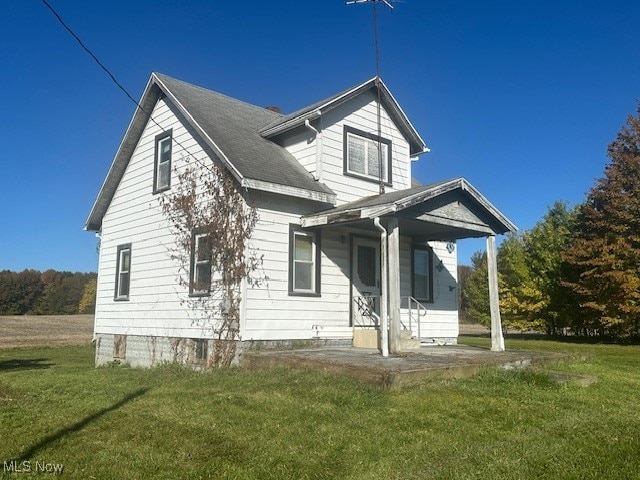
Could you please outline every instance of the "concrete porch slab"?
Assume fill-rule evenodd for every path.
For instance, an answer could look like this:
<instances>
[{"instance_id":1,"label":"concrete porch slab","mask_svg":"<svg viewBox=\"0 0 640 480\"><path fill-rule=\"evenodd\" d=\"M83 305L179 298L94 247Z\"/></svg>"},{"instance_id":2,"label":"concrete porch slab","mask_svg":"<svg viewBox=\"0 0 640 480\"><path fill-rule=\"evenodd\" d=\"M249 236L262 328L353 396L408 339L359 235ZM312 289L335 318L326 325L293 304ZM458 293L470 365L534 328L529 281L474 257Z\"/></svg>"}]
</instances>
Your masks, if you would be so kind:
<instances>
[{"instance_id":1,"label":"concrete porch slab","mask_svg":"<svg viewBox=\"0 0 640 480\"><path fill-rule=\"evenodd\" d=\"M270 368L292 368L330 372L346 375L357 380L378 385L384 388L399 388L423 383L430 380L465 378L477 374L482 368L491 367L510 369L531 366L540 366L571 358L568 354L550 352L520 351L493 352L487 349L457 345L455 346L433 346L423 347L419 350L383 358L377 350L371 349L330 347L280 351L245 352L242 356L242 365L247 368L257 369Z\"/></svg>"}]
</instances>

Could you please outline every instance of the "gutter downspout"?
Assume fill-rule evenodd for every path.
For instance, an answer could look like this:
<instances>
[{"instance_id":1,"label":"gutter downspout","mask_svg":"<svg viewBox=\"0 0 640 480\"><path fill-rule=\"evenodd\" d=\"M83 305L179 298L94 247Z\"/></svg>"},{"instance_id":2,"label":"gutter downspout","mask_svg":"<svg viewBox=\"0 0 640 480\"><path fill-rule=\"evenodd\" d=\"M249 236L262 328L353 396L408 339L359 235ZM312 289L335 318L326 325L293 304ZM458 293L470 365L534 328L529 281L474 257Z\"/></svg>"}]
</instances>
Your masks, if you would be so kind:
<instances>
[{"instance_id":1,"label":"gutter downspout","mask_svg":"<svg viewBox=\"0 0 640 480\"><path fill-rule=\"evenodd\" d=\"M323 145L323 141L322 132L313 127L310 122L307 118L304 123L305 127L316 134L316 167L314 175L315 179L322 182L322 163ZM321 120L320 112L318 112L318 118L320 118L320 124Z\"/></svg>"},{"instance_id":2,"label":"gutter downspout","mask_svg":"<svg viewBox=\"0 0 640 480\"><path fill-rule=\"evenodd\" d=\"M380 303L381 321L381 341L382 357L389 357L388 318L388 309L387 305L388 297L388 275L387 266L388 262L387 241L388 234L386 229L381 225L379 217L374 217L374 224L380 232L381 246L381 299Z\"/></svg>"}]
</instances>

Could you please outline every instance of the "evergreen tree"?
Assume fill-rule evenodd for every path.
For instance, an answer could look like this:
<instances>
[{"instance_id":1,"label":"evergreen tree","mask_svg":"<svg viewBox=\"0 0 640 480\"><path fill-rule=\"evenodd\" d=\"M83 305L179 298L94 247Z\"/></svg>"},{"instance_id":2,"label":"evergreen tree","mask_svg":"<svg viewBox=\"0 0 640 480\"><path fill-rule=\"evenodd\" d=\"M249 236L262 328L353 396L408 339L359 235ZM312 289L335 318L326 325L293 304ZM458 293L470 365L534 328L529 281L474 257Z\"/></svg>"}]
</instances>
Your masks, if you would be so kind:
<instances>
[{"instance_id":1,"label":"evergreen tree","mask_svg":"<svg viewBox=\"0 0 640 480\"><path fill-rule=\"evenodd\" d=\"M575 237L565 256L566 262L574 275L565 282L577 295L582 309L582 327L585 331L605 335L638 335L640 315L640 117L630 116L615 141L609 145L608 154L611 161L605 168L604 174L590 191L586 201L579 210Z\"/></svg>"}]
</instances>

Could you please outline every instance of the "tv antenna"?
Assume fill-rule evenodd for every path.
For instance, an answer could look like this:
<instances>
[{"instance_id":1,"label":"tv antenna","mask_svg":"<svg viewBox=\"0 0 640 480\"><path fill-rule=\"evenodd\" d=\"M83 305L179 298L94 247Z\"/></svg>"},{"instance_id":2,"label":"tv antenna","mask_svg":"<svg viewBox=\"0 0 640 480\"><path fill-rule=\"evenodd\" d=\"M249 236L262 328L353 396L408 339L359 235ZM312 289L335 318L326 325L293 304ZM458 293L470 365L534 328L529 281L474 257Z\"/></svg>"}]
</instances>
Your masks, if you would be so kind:
<instances>
[{"instance_id":1,"label":"tv antenna","mask_svg":"<svg viewBox=\"0 0 640 480\"><path fill-rule=\"evenodd\" d=\"M382 3L393 11L393 7L394 0L345 0L345 5L364 4L373 4L373 22L374 38L375 56L376 72L375 83L377 94L377 139L379 171L379 194L385 193L385 187L383 171L384 162L382 157L381 134L381 97L380 74L380 65L379 42L378 28L377 9L377 4ZM387 175L391 174L388 171Z\"/></svg>"}]
</instances>

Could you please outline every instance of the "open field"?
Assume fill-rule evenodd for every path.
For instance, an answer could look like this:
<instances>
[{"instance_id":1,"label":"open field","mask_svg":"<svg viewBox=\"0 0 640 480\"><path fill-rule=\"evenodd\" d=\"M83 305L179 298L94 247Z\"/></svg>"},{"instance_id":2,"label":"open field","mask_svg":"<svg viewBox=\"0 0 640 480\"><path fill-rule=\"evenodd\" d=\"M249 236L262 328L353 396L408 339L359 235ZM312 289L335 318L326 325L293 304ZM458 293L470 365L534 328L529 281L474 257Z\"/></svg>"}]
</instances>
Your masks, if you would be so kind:
<instances>
[{"instance_id":1,"label":"open field","mask_svg":"<svg viewBox=\"0 0 640 480\"><path fill-rule=\"evenodd\" d=\"M34 316L26 315L24 316L0 316L0 349L5 348L56 345L85 345L90 343L93 335L94 315L40 315ZM475 335L490 334L490 329L479 324L460 324L460 331L462 335Z\"/></svg>"},{"instance_id":2,"label":"open field","mask_svg":"<svg viewBox=\"0 0 640 480\"><path fill-rule=\"evenodd\" d=\"M171 365L149 370L125 368L93 368L93 347L0 349L0 470L0 476L13 477L7 468L63 465L65 478L148 478L417 479L640 478L640 346L566 344L549 341L507 339L507 347L570 352L579 360L553 367L564 372L597 376L598 382L586 388L573 383L558 386L543 371L486 371L474 379L432 383L397 391L386 391L327 374L292 370L252 371L237 369L207 373L187 372ZM463 337L461 343L488 345L488 338Z\"/></svg>"},{"instance_id":3,"label":"open field","mask_svg":"<svg viewBox=\"0 0 640 480\"><path fill-rule=\"evenodd\" d=\"M26 315L24 316L0 316L0 349L19 347L76 345L87 345L91 343L93 332L93 315L42 315L32 316Z\"/></svg>"}]
</instances>

